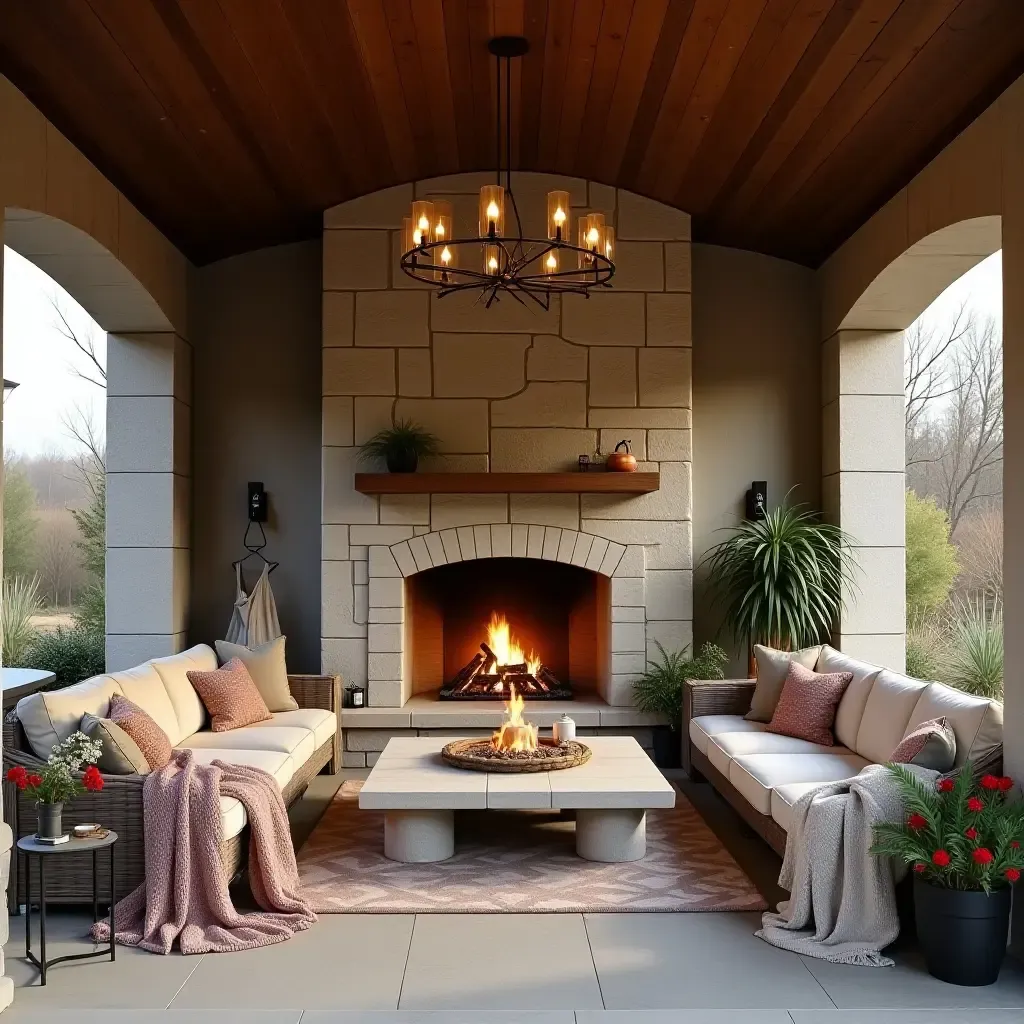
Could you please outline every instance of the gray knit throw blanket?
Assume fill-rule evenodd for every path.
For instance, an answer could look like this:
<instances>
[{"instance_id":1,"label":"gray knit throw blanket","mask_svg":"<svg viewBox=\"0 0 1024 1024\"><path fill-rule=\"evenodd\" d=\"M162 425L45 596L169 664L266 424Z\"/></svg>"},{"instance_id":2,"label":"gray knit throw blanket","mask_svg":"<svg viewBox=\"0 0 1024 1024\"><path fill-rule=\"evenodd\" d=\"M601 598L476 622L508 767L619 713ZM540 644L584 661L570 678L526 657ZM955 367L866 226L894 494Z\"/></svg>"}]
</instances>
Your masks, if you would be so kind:
<instances>
[{"instance_id":1,"label":"gray knit throw blanket","mask_svg":"<svg viewBox=\"0 0 1024 1024\"><path fill-rule=\"evenodd\" d=\"M177 941L182 954L232 951L274 944L308 928L317 920L308 903L300 894L296 860L281 792L274 778L260 769L217 761L209 765L197 765L190 750L177 751L167 766L148 775L144 787L144 817L146 876L143 884L115 906L116 941L168 955ZM241 914L233 907L220 854L221 820L219 797L236 797L245 807L249 823L249 883L261 911ZM109 924L103 921L92 928L97 942L109 939Z\"/></svg>"},{"instance_id":2,"label":"gray knit throw blanket","mask_svg":"<svg viewBox=\"0 0 1024 1024\"><path fill-rule=\"evenodd\" d=\"M880 952L897 938L900 930L894 888L906 873L906 866L870 853L875 823L899 821L904 813L898 784L882 765L868 765L857 777L824 785L805 794L795 803L779 884L791 893L791 899L780 903L777 912L765 912L758 936L776 947L836 963L878 967L893 966L894 962ZM936 772L912 768L925 781L938 777Z\"/></svg>"}]
</instances>

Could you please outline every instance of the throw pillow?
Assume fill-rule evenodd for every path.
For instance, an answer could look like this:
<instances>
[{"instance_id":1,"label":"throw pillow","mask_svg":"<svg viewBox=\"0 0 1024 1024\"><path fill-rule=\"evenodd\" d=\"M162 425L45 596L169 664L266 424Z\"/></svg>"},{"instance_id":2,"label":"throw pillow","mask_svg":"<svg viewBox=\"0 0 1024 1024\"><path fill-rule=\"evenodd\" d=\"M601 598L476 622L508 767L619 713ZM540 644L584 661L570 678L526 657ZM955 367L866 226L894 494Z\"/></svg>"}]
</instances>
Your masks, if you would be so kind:
<instances>
[{"instance_id":1,"label":"throw pillow","mask_svg":"<svg viewBox=\"0 0 1024 1024\"><path fill-rule=\"evenodd\" d=\"M97 765L102 773L115 775L148 774L150 770L149 763L136 742L125 730L109 719L104 719L88 713L83 716L79 730L90 738L100 742L102 750Z\"/></svg>"},{"instance_id":2,"label":"throw pillow","mask_svg":"<svg viewBox=\"0 0 1024 1024\"><path fill-rule=\"evenodd\" d=\"M773 717L767 727L768 731L806 740L821 745L834 746L832 727L838 705L853 676L851 672L820 674L792 661Z\"/></svg>"},{"instance_id":3,"label":"throw pillow","mask_svg":"<svg viewBox=\"0 0 1024 1024\"><path fill-rule=\"evenodd\" d=\"M270 712L296 710L299 706L291 694L287 674L285 654L286 637L282 636L252 649L245 646L221 640L216 641L217 655L222 665L237 657L245 666Z\"/></svg>"},{"instance_id":4,"label":"throw pillow","mask_svg":"<svg viewBox=\"0 0 1024 1024\"><path fill-rule=\"evenodd\" d=\"M211 730L216 733L228 731L271 719L272 715L248 671L240 659L232 658L226 665L214 671L189 671L186 676L199 694L211 717Z\"/></svg>"},{"instance_id":5,"label":"throw pillow","mask_svg":"<svg viewBox=\"0 0 1024 1024\"><path fill-rule=\"evenodd\" d=\"M754 645L753 650L757 668L757 679L750 709L745 716L746 720L770 723L777 705L792 661L808 669L814 669L821 650L821 645L811 647L793 652L780 651L761 645Z\"/></svg>"},{"instance_id":6,"label":"throw pillow","mask_svg":"<svg viewBox=\"0 0 1024 1024\"><path fill-rule=\"evenodd\" d=\"M950 771L954 766L956 751L955 735L944 717L921 723L906 734L888 759L893 763L912 764L943 773Z\"/></svg>"},{"instance_id":7,"label":"throw pillow","mask_svg":"<svg viewBox=\"0 0 1024 1024\"><path fill-rule=\"evenodd\" d=\"M152 717L140 707L120 694L113 694L110 699L108 715L109 720L122 729L137 745L151 770L158 770L166 766L171 758L172 750L169 738Z\"/></svg>"}]
</instances>

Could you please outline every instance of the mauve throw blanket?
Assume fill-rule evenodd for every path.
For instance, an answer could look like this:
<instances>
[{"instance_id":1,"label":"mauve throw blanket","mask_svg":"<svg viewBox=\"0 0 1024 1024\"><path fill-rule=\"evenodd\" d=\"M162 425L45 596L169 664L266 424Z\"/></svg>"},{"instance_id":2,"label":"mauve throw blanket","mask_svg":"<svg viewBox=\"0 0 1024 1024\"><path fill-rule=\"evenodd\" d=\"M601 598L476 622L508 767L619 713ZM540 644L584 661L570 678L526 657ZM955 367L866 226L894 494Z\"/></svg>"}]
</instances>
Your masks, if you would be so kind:
<instances>
[{"instance_id":1,"label":"mauve throw blanket","mask_svg":"<svg viewBox=\"0 0 1024 1024\"><path fill-rule=\"evenodd\" d=\"M177 751L168 766L149 775L144 785L144 813L146 878L142 885L115 906L116 941L165 955L171 952L176 940L183 954L233 951L278 943L311 926L317 918L299 892L298 874L285 806L277 782L263 770L214 760L209 766L195 763L191 750ZM249 823L249 883L261 911L243 914L236 912L228 891L228 881L220 858L221 824L219 797L236 797L245 807ZM98 941L109 939L109 924L101 921L92 931Z\"/></svg>"}]
</instances>

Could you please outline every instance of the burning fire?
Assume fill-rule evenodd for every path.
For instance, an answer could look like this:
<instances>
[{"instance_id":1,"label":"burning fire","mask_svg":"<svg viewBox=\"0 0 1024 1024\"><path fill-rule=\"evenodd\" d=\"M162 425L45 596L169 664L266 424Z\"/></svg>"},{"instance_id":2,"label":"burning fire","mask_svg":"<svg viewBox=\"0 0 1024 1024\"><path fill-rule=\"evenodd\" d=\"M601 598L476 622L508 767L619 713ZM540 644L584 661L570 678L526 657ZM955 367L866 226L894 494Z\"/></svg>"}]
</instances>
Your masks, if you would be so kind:
<instances>
[{"instance_id":1,"label":"burning fire","mask_svg":"<svg viewBox=\"0 0 1024 1024\"><path fill-rule=\"evenodd\" d=\"M527 673L536 675L541 666L541 659L532 651L527 656L511 632L511 627L506 617L493 611L487 629L487 642L497 659L499 665L527 664Z\"/></svg>"},{"instance_id":2,"label":"burning fire","mask_svg":"<svg viewBox=\"0 0 1024 1024\"><path fill-rule=\"evenodd\" d=\"M538 731L537 726L524 720L522 714L525 704L523 698L516 692L514 684L510 684L510 698L506 706L506 719L492 737L492 745L498 750L514 752L528 752L536 750L538 745ZM516 660L522 660L521 651ZM506 639L508 634L506 621Z\"/></svg>"}]
</instances>

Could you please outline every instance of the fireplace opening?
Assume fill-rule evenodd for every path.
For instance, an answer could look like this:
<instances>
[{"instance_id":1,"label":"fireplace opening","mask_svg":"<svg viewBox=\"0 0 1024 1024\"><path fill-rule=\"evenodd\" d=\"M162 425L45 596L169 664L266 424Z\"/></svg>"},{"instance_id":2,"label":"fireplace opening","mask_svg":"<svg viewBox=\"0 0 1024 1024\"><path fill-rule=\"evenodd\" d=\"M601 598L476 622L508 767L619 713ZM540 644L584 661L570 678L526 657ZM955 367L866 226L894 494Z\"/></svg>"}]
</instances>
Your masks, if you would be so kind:
<instances>
[{"instance_id":1,"label":"fireplace opening","mask_svg":"<svg viewBox=\"0 0 1024 1024\"><path fill-rule=\"evenodd\" d=\"M600 689L609 672L609 581L604 576L576 566L543 560L519 558L476 559L430 569L406 579L406 646L413 693L435 692L443 700L509 700L511 686L526 700L567 699Z\"/></svg>"}]
</instances>

